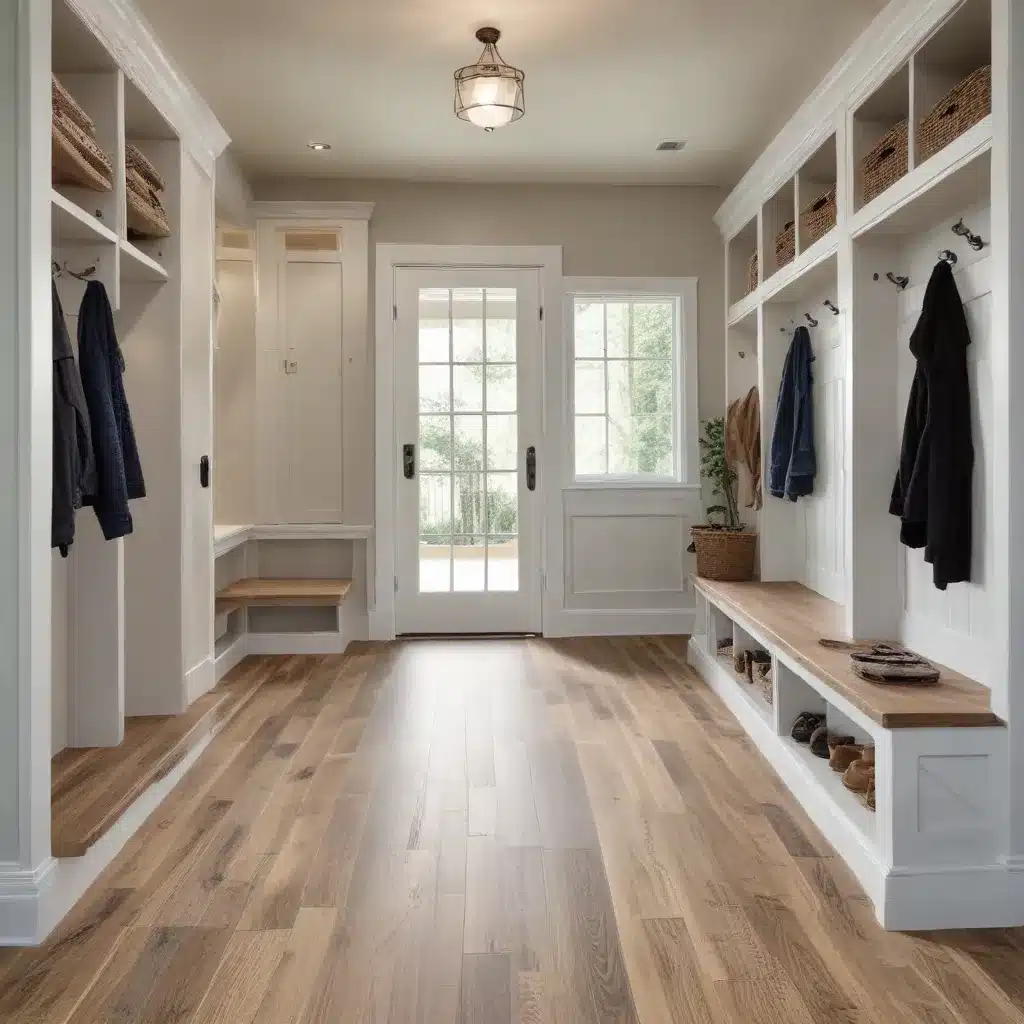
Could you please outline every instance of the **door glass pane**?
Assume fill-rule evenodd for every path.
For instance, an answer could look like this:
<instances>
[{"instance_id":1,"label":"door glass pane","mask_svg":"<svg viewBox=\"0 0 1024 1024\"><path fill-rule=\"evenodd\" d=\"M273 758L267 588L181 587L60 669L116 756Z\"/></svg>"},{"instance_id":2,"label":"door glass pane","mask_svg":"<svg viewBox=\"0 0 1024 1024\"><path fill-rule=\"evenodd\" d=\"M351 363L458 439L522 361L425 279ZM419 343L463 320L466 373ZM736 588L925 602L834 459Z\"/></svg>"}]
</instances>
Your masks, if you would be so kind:
<instances>
[{"instance_id":1,"label":"door glass pane","mask_svg":"<svg viewBox=\"0 0 1024 1024\"><path fill-rule=\"evenodd\" d=\"M419 378L420 398L419 407L421 412L447 412L451 407L451 377L449 365L421 365L419 369Z\"/></svg>"},{"instance_id":2,"label":"door glass pane","mask_svg":"<svg viewBox=\"0 0 1024 1024\"><path fill-rule=\"evenodd\" d=\"M605 363L600 361L576 360L575 365L575 411L579 414L602 414L605 410Z\"/></svg>"},{"instance_id":3,"label":"door glass pane","mask_svg":"<svg viewBox=\"0 0 1024 1024\"><path fill-rule=\"evenodd\" d=\"M452 421L450 416L430 416L420 416L419 457L419 471L444 470L450 471L452 467L452 445L451 441Z\"/></svg>"},{"instance_id":4,"label":"door glass pane","mask_svg":"<svg viewBox=\"0 0 1024 1024\"><path fill-rule=\"evenodd\" d=\"M420 593L514 592L518 590L519 446L518 442L517 297L516 289L420 289L419 403L420 421L418 486L420 491L419 543Z\"/></svg>"},{"instance_id":5,"label":"door glass pane","mask_svg":"<svg viewBox=\"0 0 1024 1024\"><path fill-rule=\"evenodd\" d=\"M474 412L481 411L483 407L483 364L471 364L469 365L458 365L453 368L454 394L454 412Z\"/></svg>"},{"instance_id":6,"label":"door glass pane","mask_svg":"<svg viewBox=\"0 0 1024 1024\"><path fill-rule=\"evenodd\" d=\"M487 539L487 589L492 592L500 592L519 591L518 557L518 538L513 536L509 537L498 537L492 536Z\"/></svg>"},{"instance_id":7,"label":"door glass pane","mask_svg":"<svg viewBox=\"0 0 1024 1024\"><path fill-rule=\"evenodd\" d=\"M420 542L419 569L419 590L423 593L451 592L451 544L449 538L423 537Z\"/></svg>"},{"instance_id":8,"label":"door glass pane","mask_svg":"<svg viewBox=\"0 0 1024 1024\"><path fill-rule=\"evenodd\" d=\"M492 473L487 475L487 533L492 534L518 534L518 476L514 473Z\"/></svg>"},{"instance_id":9,"label":"door glass pane","mask_svg":"<svg viewBox=\"0 0 1024 1024\"><path fill-rule=\"evenodd\" d=\"M515 412L517 408L517 367L513 364L506 364L496 365L488 364L486 368L486 407L489 412Z\"/></svg>"},{"instance_id":10,"label":"door glass pane","mask_svg":"<svg viewBox=\"0 0 1024 1024\"><path fill-rule=\"evenodd\" d=\"M483 435L483 415L456 415L454 419L454 446L455 460L454 469L458 472L481 471L484 467L483 452L484 448Z\"/></svg>"},{"instance_id":11,"label":"door glass pane","mask_svg":"<svg viewBox=\"0 0 1024 1024\"><path fill-rule=\"evenodd\" d=\"M476 362L483 362L483 339L484 293L483 289L452 289L453 360L457 363Z\"/></svg>"},{"instance_id":12,"label":"door glass pane","mask_svg":"<svg viewBox=\"0 0 1024 1024\"><path fill-rule=\"evenodd\" d=\"M481 536L471 537L454 537L453 553L454 557L453 566L454 592L483 592L485 588L486 544L485 538Z\"/></svg>"}]
</instances>

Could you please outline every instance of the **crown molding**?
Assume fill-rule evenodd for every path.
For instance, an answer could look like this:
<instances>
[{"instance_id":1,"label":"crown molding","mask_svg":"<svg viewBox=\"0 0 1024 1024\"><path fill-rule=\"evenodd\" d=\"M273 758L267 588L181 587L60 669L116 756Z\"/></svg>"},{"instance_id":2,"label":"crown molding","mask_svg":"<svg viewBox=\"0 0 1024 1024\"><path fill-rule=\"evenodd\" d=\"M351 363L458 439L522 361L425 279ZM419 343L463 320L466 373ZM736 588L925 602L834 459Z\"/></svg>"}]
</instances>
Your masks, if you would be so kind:
<instances>
[{"instance_id":1,"label":"crown molding","mask_svg":"<svg viewBox=\"0 0 1024 1024\"><path fill-rule=\"evenodd\" d=\"M791 178L833 131L838 131L848 106L856 106L905 61L925 37L960 4L961 0L893 0L878 15L844 54L757 159L716 213L714 219L724 238L731 238L756 216L761 206Z\"/></svg>"},{"instance_id":2,"label":"crown molding","mask_svg":"<svg viewBox=\"0 0 1024 1024\"><path fill-rule=\"evenodd\" d=\"M331 220L370 221L375 208L375 202L353 202L257 201L250 204L250 212L253 219L304 220Z\"/></svg>"},{"instance_id":3,"label":"crown molding","mask_svg":"<svg viewBox=\"0 0 1024 1024\"><path fill-rule=\"evenodd\" d=\"M70 7L111 54L127 76L159 110L176 131L184 144L206 171L212 175L217 157L225 150L230 139L216 117L196 89L165 52L152 28L130 0L67 0Z\"/></svg>"}]
</instances>

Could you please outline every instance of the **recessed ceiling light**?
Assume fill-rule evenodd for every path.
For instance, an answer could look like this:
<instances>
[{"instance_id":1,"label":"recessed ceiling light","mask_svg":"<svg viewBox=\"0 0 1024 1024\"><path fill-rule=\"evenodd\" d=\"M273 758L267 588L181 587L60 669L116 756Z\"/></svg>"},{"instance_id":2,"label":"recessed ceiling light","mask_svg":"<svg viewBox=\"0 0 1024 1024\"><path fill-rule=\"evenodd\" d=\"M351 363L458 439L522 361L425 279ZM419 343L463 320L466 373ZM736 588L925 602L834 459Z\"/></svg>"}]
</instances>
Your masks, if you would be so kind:
<instances>
[{"instance_id":1,"label":"recessed ceiling light","mask_svg":"<svg viewBox=\"0 0 1024 1024\"><path fill-rule=\"evenodd\" d=\"M328 151L332 148L331 144L323 142L308 142L307 147L315 151Z\"/></svg>"},{"instance_id":2,"label":"recessed ceiling light","mask_svg":"<svg viewBox=\"0 0 1024 1024\"><path fill-rule=\"evenodd\" d=\"M672 152L681 151L686 145L686 140L666 140L661 142L657 145L656 150L660 152Z\"/></svg>"}]
</instances>

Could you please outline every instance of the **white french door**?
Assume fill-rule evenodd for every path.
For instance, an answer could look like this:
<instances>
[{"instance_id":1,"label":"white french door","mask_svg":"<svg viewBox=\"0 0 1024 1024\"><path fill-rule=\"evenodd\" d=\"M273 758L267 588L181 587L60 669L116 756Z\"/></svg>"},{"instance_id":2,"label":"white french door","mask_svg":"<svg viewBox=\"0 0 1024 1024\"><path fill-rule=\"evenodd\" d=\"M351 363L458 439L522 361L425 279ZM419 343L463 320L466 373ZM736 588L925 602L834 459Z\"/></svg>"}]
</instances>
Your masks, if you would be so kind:
<instances>
[{"instance_id":1,"label":"white french door","mask_svg":"<svg viewBox=\"0 0 1024 1024\"><path fill-rule=\"evenodd\" d=\"M400 634L442 633L540 632L541 620L540 535L541 349L539 275L536 270L400 268L396 269L395 402L396 417L397 539L396 631Z\"/></svg>"}]
</instances>

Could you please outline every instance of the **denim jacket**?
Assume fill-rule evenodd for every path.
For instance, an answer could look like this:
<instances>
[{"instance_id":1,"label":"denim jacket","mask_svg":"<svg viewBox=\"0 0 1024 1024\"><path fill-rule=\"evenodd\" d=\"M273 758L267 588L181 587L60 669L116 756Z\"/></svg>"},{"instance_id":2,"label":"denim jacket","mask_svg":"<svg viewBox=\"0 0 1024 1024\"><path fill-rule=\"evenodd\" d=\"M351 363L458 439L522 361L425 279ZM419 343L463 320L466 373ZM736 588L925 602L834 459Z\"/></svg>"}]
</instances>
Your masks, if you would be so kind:
<instances>
[{"instance_id":1,"label":"denim jacket","mask_svg":"<svg viewBox=\"0 0 1024 1024\"><path fill-rule=\"evenodd\" d=\"M773 496L794 501L813 492L813 483L816 470L814 439L812 362L814 358L809 333L806 327L797 327L786 357L778 398L768 477L768 489Z\"/></svg>"}]
</instances>

